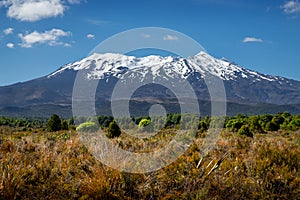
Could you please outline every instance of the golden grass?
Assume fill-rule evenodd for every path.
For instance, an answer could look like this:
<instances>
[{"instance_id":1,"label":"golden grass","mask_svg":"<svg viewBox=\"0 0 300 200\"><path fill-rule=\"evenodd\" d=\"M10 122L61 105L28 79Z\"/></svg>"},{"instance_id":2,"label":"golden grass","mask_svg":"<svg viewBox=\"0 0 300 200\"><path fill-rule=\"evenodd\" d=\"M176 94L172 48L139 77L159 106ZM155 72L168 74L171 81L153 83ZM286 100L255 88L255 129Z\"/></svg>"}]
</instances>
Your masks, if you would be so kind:
<instances>
[{"instance_id":1,"label":"golden grass","mask_svg":"<svg viewBox=\"0 0 300 200\"><path fill-rule=\"evenodd\" d=\"M266 134L254 134L254 138L244 137L228 131L223 132L215 147L199 164L201 148L204 133L200 133L198 137L186 153L175 162L159 171L145 174L132 174L120 172L103 165L93 157L86 147L81 142L76 132L72 131L64 131L53 133L49 133L42 130L36 130L24 132L2 127L0 135L0 199L300 199L300 135L299 131L270 132ZM169 138L162 133L149 141L145 140L133 140L123 136L113 139L114 144L122 144L124 149L131 147L137 152L142 151L144 146L156 148L164 143L157 143L159 138ZM220 159L221 161L216 169L212 169ZM169 134L172 130L165 130Z\"/></svg>"}]
</instances>

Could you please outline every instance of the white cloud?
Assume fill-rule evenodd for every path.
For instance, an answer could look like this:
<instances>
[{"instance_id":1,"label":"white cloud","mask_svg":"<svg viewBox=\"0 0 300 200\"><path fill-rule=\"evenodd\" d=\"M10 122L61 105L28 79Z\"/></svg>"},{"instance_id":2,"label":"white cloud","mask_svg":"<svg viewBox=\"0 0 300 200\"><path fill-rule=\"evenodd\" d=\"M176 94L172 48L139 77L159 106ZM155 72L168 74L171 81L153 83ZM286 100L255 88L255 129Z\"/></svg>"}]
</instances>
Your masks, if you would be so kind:
<instances>
[{"instance_id":1,"label":"white cloud","mask_svg":"<svg viewBox=\"0 0 300 200\"><path fill-rule=\"evenodd\" d=\"M151 38L151 35L149 34L142 34L141 36L144 38Z\"/></svg>"},{"instance_id":2,"label":"white cloud","mask_svg":"<svg viewBox=\"0 0 300 200\"><path fill-rule=\"evenodd\" d=\"M163 40L171 41L175 41L179 39L177 36L169 35L167 35L163 37Z\"/></svg>"},{"instance_id":3,"label":"white cloud","mask_svg":"<svg viewBox=\"0 0 300 200\"><path fill-rule=\"evenodd\" d=\"M291 14L300 13L300 2L297 0L292 0L285 3L285 4L280 7L286 14Z\"/></svg>"},{"instance_id":4,"label":"white cloud","mask_svg":"<svg viewBox=\"0 0 300 200\"><path fill-rule=\"evenodd\" d=\"M33 45L38 44L47 44L50 46L56 46L61 45L66 46L67 43L65 43L58 40L62 37L70 36L71 34L70 32L66 32L60 29L51 29L53 30L42 32L42 33L35 31L31 33L28 33L24 35L23 34L19 34L19 38L20 37L22 41L21 46L25 48L31 48Z\"/></svg>"},{"instance_id":5,"label":"white cloud","mask_svg":"<svg viewBox=\"0 0 300 200\"><path fill-rule=\"evenodd\" d=\"M86 19L86 22L93 25L97 26L101 26L109 23L109 21L104 20L90 19Z\"/></svg>"},{"instance_id":6,"label":"white cloud","mask_svg":"<svg viewBox=\"0 0 300 200\"><path fill-rule=\"evenodd\" d=\"M3 31L5 35L9 35L13 33L14 29L12 28L8 28L4 30Z\"/></svg>"},{"instance_id":7,"label":"white cloud","mask_svg":"<svg viewBox=\"0 0 300 200\"><path fill-rule=\"evenodd\" d=\"M40 20L46 18L55 17L61 15L63 15L64 11L67 9L66 2L67 1L61 0L3 0L0 2L0 6L6 7L8 8L7 12L7 16L21 21L28 21L32 22ZM67 2L71 4L80 3L80 0L68 0Z\"/></svg>"},{"instance_id":8,"label":"white cloud","mask_svg":"<svg viewBox=\"0 0 300 200\"><path fill-rule=\"evenodd\" d=\"M67 1L71 4L78 4L82 1L80 0L69 0Z\"/></svg>"},{"instance_id":9,"label":"white cloud","mask_svg":"<svg viewBox=\"0 0 300 200\"><path fill-rule=\"evenodd\" d=\"M14 44L12 43L8 43L5 45L9 48L14 48Z\"/></svg>"},{"instance_id":10,"label":"white cloud","mask_svg":"<svg viewBox=\"0 0 300 200\"><path fill-rule=\"evenodd\" d=\"M70 47L73 46L69 43L64 43L63 46L66 47Z\"/></svg>"},{"instance_id":11,"label":"white cloud","mask_svg":"<svg viewBox=\"0 0 300 200\"><path fill-rule=\"evenodd\" d=\"M95 37L96 36L92 34L88 34L86 37L89 39L94 39Z\"/></svg>"},{"instance_id":12,"label":"white cloud","mask_svg":"<svg viewBox=\"0 0 300 200\"><path fill-rule=\"evenodd\" d=\"M248 43L253 42L260 43L264 42L262 39L253 37L245 37L243 40L244 43Z\"/></svg>"}]
</instances>

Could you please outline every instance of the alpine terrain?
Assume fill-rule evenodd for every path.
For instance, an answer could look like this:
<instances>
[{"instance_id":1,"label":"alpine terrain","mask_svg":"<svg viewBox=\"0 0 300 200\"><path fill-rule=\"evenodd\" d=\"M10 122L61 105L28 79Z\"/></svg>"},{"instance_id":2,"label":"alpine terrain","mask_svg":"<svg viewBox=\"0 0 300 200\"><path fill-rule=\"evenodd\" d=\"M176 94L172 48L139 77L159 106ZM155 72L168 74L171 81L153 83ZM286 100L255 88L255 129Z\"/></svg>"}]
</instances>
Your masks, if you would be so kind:
<instances>
[{"instance_id":1,"label":"alpine terrain","mask_svg":"<svg viewBox=\"0 0 300 200\"><path fill-rule=\"evenodd\" d=\"M185 80L189 82L193 89L198 99L203 114L209 114L210 106L210 95L205 81L212 77L217 77L222 80L225 87L228 115L240 113L250 114L261 113L271 113L287 111L294 113L300 113L300 82L293 80L281 77L262 74L239 66L236 64L225 59L217 59L204 52L188 58L174 57L164 57L151 55L146 57L137 57L111 53L101 54L93 54L79 61L65 65L56 71L46 76L26 82L0 87L0 114L11 116L47 116L53 113L58 113L63 116L68 116L72 115L71 104L72 106L72 95L75 78L78 72L84 72L85 79L92 81L99 80L96 95L96 102L97 114L111 114L110 106L110 99L115 86L121 80L129 77L133 80L142 82L146 79L156 80L161 79L171 82L175 80ZM173 93L166 87L156 84L149 84L140 88L133 93L130 105L133 111L136 115L147 114L147 108L153 104L160 104L166 106L166 110L170 112L178 112L178 101Z\"/></svg>"}]
</instances>

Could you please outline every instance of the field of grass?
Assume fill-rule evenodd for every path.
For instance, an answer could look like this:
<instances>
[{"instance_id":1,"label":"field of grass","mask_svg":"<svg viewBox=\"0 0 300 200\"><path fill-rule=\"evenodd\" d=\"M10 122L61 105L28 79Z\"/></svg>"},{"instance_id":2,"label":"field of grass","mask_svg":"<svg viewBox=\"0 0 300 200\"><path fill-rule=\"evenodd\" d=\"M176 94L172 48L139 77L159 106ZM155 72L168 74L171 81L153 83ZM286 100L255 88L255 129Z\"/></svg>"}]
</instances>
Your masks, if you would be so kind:
<instances>
[{"instance_id":1,"label":"field of grass","mask_svg":"<svg viewBox=\"0 0 300 200\"><path fill-rule=\"evenodd\" d=\"M206 132L198 133L194 143L183 156L170 165L158 171L145 174L132 174L118 171L105 166L95 159L81 141L77 132L72 130L53 132L48 132L42 129L34 128L30 131L6 126L0 126L0 199L300 199L300 130L280 130L275 132L255 133L252 138L224 129L214 149L205 157L201 161L200 149ZM112 139L116 145L122 143L123 148L129 147L137 151L142 150L145 141L140 140L134 141L122 133L120 137ZM174 130L169 128L163 130L150 141L150 147L158 138L167 141ZM157 146L165 145L160 142Z\"/></svg>"}]
</instances>

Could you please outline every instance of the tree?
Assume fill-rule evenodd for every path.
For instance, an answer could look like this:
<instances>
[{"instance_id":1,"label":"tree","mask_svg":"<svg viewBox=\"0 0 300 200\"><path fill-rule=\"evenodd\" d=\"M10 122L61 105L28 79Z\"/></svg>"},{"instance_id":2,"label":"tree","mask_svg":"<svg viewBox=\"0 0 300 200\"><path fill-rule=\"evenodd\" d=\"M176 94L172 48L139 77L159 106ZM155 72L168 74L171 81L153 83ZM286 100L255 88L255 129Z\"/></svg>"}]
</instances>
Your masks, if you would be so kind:
<instances>
[{"instance_id":1,"label":"tree","mask_svg":"<svg viewBox=\"0 0 300 200\"><path fill-rule=\"evenodd\" d=\"M61 120L59 116L55 114L53 114L49 119L47 125L47 130L51 132L53 132L61 130Z\"/></svg>"},{"instance_id":2,"label":"tree","mask_svg":"<svg viewBox=\"0 0 300 200\"><path fill-rule=\"evenodd\" d=\"M109 125L107 132L107 134L106 134L108 138L112 138L119 137L121 133L120 129L116 122L113 120Z\"/></svg>"}]
</instances>

